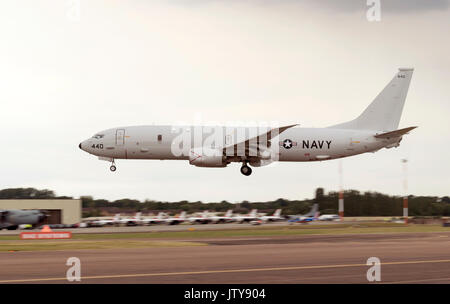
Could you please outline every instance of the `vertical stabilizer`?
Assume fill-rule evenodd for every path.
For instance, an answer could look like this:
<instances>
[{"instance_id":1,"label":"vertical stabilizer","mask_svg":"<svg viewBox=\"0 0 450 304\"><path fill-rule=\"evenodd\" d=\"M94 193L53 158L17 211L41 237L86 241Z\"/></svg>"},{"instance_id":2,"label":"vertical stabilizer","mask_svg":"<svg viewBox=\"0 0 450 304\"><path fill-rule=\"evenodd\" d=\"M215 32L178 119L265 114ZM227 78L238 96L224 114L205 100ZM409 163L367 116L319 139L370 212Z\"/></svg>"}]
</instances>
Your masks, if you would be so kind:
<instances>
[{"instance_id":1,"label":"vertical stabilizer","mask_svg":"<svg viewBox=\"0 0 450 304\"><path fill-rule=\"evenodd\" d=\"M359 117L351 121L329 127L331 128L342 129L368 130L385 131L396 130L398 127L413 72L413 68L400 68L398 72L389 83Z\"/></svg>"}]
</instances>

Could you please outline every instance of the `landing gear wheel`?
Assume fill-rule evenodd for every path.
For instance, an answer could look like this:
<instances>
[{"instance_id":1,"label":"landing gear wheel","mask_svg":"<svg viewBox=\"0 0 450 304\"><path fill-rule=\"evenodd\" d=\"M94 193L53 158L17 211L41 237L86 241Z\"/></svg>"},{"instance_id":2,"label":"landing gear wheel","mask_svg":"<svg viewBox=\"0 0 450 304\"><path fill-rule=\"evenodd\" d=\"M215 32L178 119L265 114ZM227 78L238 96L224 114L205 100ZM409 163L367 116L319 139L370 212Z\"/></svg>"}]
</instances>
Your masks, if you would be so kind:
<instances>
[{"instance_id":1,"label":"landing gear wheel","mask_svg":"<svg viewBox=\"0 0 450 304\"><path fill-rule=\"evenodd\" d=\"M111 164L110 169L112 172L116 171L117 168L116 168L114 159L112 159L112 163Z\"/></svg>"},{"instance_id":2,"label":"landing gear wheel","mask_svg":"<svg viewBox=\"0 0 450 304\"><path fill-rule=\"evenodd\" d=\"M251 175L252 171L252 170L249 166L245 165L243 165L240 170L243 175L247 176Z\"/></svg>"}]
</instances>

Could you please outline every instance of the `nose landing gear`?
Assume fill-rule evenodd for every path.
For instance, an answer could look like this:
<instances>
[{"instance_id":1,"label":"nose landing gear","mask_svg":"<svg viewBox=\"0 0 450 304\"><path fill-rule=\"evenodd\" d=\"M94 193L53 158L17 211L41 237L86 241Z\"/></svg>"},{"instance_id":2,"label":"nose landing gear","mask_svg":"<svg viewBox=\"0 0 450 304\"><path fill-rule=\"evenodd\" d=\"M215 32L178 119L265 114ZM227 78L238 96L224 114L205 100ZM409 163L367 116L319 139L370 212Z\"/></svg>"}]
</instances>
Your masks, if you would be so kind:
<instances>
[{"instance_id":1,"label":"nose landing gear","mask_svg":"<svg viewBox=\"0 0 450 304\"><path fill-rule=\"evenodd\" d=\"M251 175L252 171L251 166L250 168L247 164L247 162L243 162L243 164L240 170L243 175L247 176Z\"/></svg>"},{"instance_id":2,"label":"nose landing gear","mask_svg":"<svg viewBox=\"0 0 450 304\"><path fill-rule=\"evenodd\" d=\"M116 171L116 168L114 160L113 159L111 166L110 165L110 169L112 172Z\"/></svg>"}]
</instances>

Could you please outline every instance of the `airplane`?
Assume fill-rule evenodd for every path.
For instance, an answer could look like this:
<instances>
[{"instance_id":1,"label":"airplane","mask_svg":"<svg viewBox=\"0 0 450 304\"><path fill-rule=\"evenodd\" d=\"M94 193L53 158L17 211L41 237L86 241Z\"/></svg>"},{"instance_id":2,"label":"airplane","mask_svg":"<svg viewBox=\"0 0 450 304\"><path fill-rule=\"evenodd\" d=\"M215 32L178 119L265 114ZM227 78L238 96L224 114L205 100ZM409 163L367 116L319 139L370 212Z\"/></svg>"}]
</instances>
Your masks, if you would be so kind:
<instances>
[{"instance_id":1,"label":"airplane","mask_svg":"<svg viewBox=\"0 0 450 304\"><path fill-rule=\"evenodd\" d=\"M299 215L289 216L290 220L289 218L288 223L292 224L293 223L305 223L317 220L319 216L318 205L319 204L315 203L312 208L309 212L303 215Z\"/></svg>"},{"instance_id":2,"label":"airplane","mask_svg":"<svg viewBox=\"0 0 450 304\"><path fill-rule=\"evenodd\" d=\"M253 209L249 214L245 215L238 215L233 217L233 221L235 221L239 223L250 222L255 220L259 220L258 216L257 215L257 210L255 209Z\"/></svg>"},{"instance_id":3,"label":"airplane","mask_svg":"<svg viewBox=\"0 0 450 304\"><path fill-rule=\"evenodd\" d=\"M188 220L191 224L207 224L211 222L211 220L208 216L208 212L209 211L205 210L200 217L189 217Z\"/></svg>"},{"instance_id":4,"label":"airplane","mask_svg":"<svg viewBox=\"0 0 450 304\"><path fill-rule=\"evenodd\" d=\"M114 223L119 225L124 224L127 226L136 226L140 224L142 220L141 217L141 212L137 212L135 216L130 218L127 218L119 219Z\"/></svg>"},{"instance_id":5,"label":"airplane","mask_svg":"<svg viewBox=\"0 0 450 304\"><path fill-rule=\"evenodd\" d=\"M47 216L46 214L39 210L0 210L0 230L4 228L8 230L16 230L20 225L24 225L26 224L31 225L35 227L43 223Z\"/></svg>"},{"instance_id":6,"label":"airplane","mask_svg":"<svg viewBox=\"0 0 450 304\"><path fill-rule=\"evenodd\" d=\"M120 214L115 214L114 218L112 219L106 219L96 220L92 222L93 225L98 226L113 225L119 223L120 218Z\"/></svg>"},{"instance_id":7,"label":"airplane","mask_svg":"<svg viewBox=\"0 0 450 304\"><path fill-rule=\"evenodd\" d=\"M177 217L172 217L165 219L165 222L170 225L177 225L184 222L186 219L186 212L184 211Z\"/></svg>"},{"instance_id":8,"label":"airplane","mask_svg":"<svg viewBox=\"0 0 450 304\"><path fill-rule=\"evenodd\" d=\"M285 220L285 218L283 217L281 217L281 209L277 209L274 213L275 214L271 215L268 216L266 215L259 218L264 222L278 221Z\"/></svg>"},{"instance_id":9,"label":"airplane","mask_svg":"<svg viewBox=\"0 0 450 304\"><path fill-rule=\"evenodd\" d=\"M232 212L234 212L230 209L231 210L228 210L224 216L211 216L210 218L211 222L216 224L219 223L228 223L233 221Z\"/></svg>"},{"instance_id":10,"label":"airplane","mask_svg":"<svg viewBox=\"0 0 450 304\"><path fill-rule=\"evenodd\" d=\"M318 217L318 220L323 221L335 221L340 220L340 216L336 214L323 214Z\"/></svg>"},{"instance_id":11,"label":"airplane","mask_svg":"<svg viewBox=\"0 0 450 304\"><path fill-rule=\"evenodd\" d=\"M79 144L80 149L103 160L111 162L110 171L116 171L115 159L124 159L188 160L189 164L199 167L225 167L232 162L242 163L240 171L245 176L251 175L253 167L265 166L275 161L290 162L302 162L332 160L399 146L403 136L417 126L398 129L400 120L414 68L400 68L394 77L361 114L353 120L323 128L308 128L298 127L298 124L270 127L183 126L169 125L133 126L112 128L99 132Z\"/></svg>"},{"instance_id":12,"label":"airplane","mask_svg":"<svg viewBox=\"0 0 450 304\"><path fill-rule=\"evenodd\" d=\"M145 225L160 224L165 223L165 215L163 212L159 212L157 216L155 217L145 218L141 220L141 223Z\"/></svg>"}]
</instances>

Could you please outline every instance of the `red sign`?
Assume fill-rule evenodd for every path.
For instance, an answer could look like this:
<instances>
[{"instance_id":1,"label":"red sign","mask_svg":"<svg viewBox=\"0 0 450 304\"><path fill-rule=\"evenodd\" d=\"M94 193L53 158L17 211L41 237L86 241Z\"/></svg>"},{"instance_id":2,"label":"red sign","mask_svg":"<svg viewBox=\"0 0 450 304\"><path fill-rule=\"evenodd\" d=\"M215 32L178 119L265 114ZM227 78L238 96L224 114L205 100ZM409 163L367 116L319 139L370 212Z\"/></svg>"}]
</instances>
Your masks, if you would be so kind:
<instances>
[{"instance_id":1,"label":"red sign","mask_svg":"<svg viewBox=\"0 0 450 304\"><path fill-rule=\"evenodd\" d=\"M21 231L20 236L22 240L27 240L46 239L70 239L72 235L71 236L71 232L67 232L65 231L63 232L22 232Z\"/></svg>"}]
</instances>

